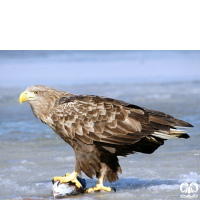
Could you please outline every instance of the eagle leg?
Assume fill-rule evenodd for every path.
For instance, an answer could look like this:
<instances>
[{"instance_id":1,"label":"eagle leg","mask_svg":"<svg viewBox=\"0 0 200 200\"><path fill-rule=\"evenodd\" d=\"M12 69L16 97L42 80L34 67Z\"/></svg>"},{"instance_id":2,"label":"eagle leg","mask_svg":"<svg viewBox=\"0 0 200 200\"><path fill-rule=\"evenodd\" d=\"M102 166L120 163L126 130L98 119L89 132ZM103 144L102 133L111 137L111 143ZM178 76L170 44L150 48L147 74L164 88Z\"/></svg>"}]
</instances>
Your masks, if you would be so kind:
<instances>
[{"instance_id":1,"label":"eagle leg","mask_svg":"<svg viewBox=\"0 0 200 200\"><path fill-rule=\"evenodd\" d=\"M53 180L55 181L55 182L59 180L61 184L62 183L65 183L70 182L75 183L75 185L79 188L83 186L81 184L77 179L78 172L73 171L71 174L67 173L66 174L66 175L61 177L55 176Z\"/></svg>"},{"instance_id":2,"label":"eagle leg","mask_svg":"<svg viewBox=\"0 0 200 200\"><path fill-rule=\"evenodd\" d=\"M107 187L103 186L103 178L102 177L98 179L98 182L96 186L92 188L87 189L86 192L91 193L92 192L99 191L103 190L109 192L111 191L111 187Z\"/></svg>"}]
</instances>

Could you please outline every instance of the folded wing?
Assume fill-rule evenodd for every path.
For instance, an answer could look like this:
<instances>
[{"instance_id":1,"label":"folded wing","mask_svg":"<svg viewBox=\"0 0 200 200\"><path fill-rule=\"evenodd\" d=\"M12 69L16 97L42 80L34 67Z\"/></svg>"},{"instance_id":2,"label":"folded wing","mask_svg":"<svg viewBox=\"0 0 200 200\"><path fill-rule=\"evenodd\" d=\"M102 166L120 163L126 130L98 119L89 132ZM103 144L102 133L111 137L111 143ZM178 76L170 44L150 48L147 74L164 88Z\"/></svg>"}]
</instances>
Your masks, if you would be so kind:
<instances>
[{"instance_id":1,"label":"folded wing","mask_svg":"<svg viewBox=\"0 0 200 200\"><path fill-rule=\"evenodd\" d=\"M63 97L56 101L55 107L52 112L51 117L55 125L58 133L66 135L69 139L82 141L87 144L91 144L95 143L104 147L108 151L113 153L125 155L135 151L146 153L150 153L163 144L165 139L180 138L189 138L188 134L181 130L176 129L177 126L185 128L186 127L192 127L192 125L181 120L176 119L171 116L161 112L150 110L118 100L110 98L88 95L74 95L70 97ZM151 148L148 146L152 146L152 151Z\"/></svg>"}]
</instances>

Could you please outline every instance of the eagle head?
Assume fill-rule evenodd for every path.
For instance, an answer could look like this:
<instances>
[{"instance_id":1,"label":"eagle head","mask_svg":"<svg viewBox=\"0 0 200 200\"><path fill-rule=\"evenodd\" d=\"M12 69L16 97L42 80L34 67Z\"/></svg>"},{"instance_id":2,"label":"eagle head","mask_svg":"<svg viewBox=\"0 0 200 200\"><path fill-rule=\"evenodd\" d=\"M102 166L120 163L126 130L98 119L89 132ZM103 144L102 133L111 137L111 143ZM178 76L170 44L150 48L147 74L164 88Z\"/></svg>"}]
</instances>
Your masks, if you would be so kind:
<instances>
[{"instance_id":1,"label":"eagle head","mask_svg":"<svg viewBox=\"0 0 200 200\"><path fill-rule=\"evenodd\" d=\"M56 100L59 98L60 94L60 92L50 87L41 85L36 85L28 87L24 92L22 92L19 98L20 103L22 104L22 102L27 101L31 106L32 110L36 117L41 118L41 115L48 115L50 111L54 105Z\"/></svg>"},{"instance_id":2,"label":"eagle head","mask_svg":"<svg viewBox=\"0 0 200 200\"><path fill-rule=\"evenodd\" d=\"M31 104L33 102L43 101L46 100L47 96L48 96L52 93L53 95L56 91L56 90L50 87L41 85L33 85L35 86L31 86L27 88L24 92L22 92L19 98L20 103L22 104L22 102L27 101Z\"/></svg>"}]
</instances>

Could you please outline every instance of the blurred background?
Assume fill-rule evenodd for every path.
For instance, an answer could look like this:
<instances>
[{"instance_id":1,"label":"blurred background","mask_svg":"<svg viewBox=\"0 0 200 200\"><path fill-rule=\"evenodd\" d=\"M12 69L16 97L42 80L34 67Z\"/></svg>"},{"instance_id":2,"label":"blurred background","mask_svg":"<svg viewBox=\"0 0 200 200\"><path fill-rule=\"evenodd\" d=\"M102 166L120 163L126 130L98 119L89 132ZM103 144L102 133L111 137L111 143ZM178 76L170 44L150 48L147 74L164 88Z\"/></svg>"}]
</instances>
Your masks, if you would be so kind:
<instances>
[{"instance_id":1,"label":"blurred background","mask_svg":"<svg viewBox=\"0 0 200 200\"><path fill-rule=\"evenodd\" d=\"M0 51L0 86L7 87L20 86L27 87L31 85L40 84L55 86L58 85L103 84L122 83L157 83L185 81L198 81L200 73L200 51Z\"/></svg>"},{"instance_id":2,"label":"blurred background","mask_svg":"<svg viewBox=\"0 0 200 200\"><path fill-rule=\"evenodd\" d=\"M171 199L176 199L180 197L179 186L183 181L200 183L200 170L199 166L200 156L200 63L200 51L0 51L0 169L0 186L2 190L1 196L11 199L18 197L22 199L26 197L47 199L52 198L51 190L51 179L56 175L63 175L74 170L75 159L73 150L48 127L35 118L27 102L20 105L18 99L21 92L31 85L47 85L59 90L67 91L76 94L88 94L101 95L126 101L140 106L162 111L193 124L195 129L188 130L191 139L169 140L152 155L138 154L129 156L125 158L120 158L120 162L123 172L120 176L120 180L112 185L118 190L118 194L102 194L101 199L130 199L135 198L139 199L150 198L155 199L165 197ZM80 196L79 198L98 198L98 194L93 194L93 196L89 195ZM96 182L85 177L89 186L93 186Z\"/></svg>"}]
</instances>

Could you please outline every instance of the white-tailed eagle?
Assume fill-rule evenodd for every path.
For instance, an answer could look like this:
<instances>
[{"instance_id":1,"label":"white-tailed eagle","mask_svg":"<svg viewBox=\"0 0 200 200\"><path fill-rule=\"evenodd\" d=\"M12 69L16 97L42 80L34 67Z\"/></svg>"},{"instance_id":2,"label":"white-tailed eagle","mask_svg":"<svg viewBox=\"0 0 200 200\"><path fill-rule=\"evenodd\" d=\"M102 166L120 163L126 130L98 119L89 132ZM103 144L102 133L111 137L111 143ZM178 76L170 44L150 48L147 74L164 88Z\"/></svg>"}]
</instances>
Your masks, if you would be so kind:
<instances>
[{"instance_id":1,"label":"white-tailed eagle","mask_svg":"<svg viewBox=\"0 0 200 200\"><path fill-rule=\"evenodd\" d=\"M35 116L51 128L67 143L74 149L76 160L75 169L72 174L68 174L64 177L54 177L55 181L59 180L62 182L74 182L79 188L81 184L77 179L77 174L83 171L90 179L94 175L98 178L98 182L96 186L87 190L89 192L102 190L111 191L111 187L103 187L103 180L107 180L111 182L118 180L118 172L122 173L117 156L125 156L137 152L149 154L153 153L158 147L164 144L164 140L180 138L190 138L186 132L176 128L194 127L188 123L161 112L144 108L115 99L105 97L90 95L76 95L66 92L58 91L50 87L40 85L36 85L27 88L20 96L20 103L24 101L28 101Z\"/></svg>"}]
</instances>

